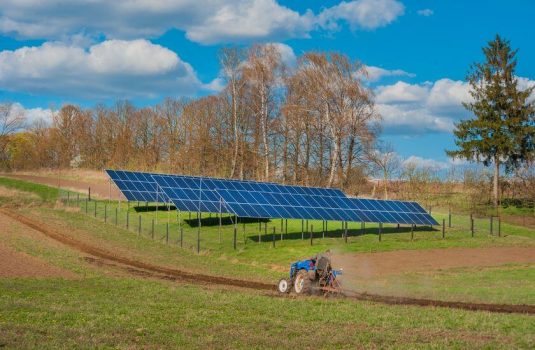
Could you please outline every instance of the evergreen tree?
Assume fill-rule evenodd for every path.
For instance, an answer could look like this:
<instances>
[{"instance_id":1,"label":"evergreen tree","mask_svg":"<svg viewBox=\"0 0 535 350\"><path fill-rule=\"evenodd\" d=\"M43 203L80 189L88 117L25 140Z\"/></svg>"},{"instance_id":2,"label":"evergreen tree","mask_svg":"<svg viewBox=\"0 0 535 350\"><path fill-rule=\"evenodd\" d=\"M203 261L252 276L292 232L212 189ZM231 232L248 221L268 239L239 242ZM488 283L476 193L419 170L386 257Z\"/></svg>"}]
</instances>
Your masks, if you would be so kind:
<instances>
[{"instance_id":1,"label":"evergreen tree","mask_svg":"<svg viewBox=\"0 0 535 350\"><path fill-rule=\"evenodd\" d=\"M493 193L494 205L499 206L499 185L500 167L502 163L508 173L535 156L535 103L528 101L534 87L523 90L519 88L515 70L517 63L516 56L517 50L512 50L509 41L503 39L498 35L483 50L486 59L484 63L476 63L467 77L473 102L463 103L464 107L475 115L475 119L463 120L456 124L454 132L458 149L446 152L449 156L482 163L486 166L494 165Z\"/></svg>"}]
</instances>

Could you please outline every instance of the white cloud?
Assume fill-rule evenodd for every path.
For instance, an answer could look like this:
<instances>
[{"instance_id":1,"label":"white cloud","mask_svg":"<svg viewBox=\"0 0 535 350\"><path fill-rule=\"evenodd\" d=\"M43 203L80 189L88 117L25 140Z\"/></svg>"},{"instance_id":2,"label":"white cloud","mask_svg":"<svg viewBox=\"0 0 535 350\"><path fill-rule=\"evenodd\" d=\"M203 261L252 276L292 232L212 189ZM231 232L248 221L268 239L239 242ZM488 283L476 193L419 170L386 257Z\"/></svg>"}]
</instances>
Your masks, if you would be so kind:
<instances>
[{"instance_id":1,"label":"white cloud","mask_svg":"<svg viewBox=\"0 0 535 350\"><path fill-rule=\"evenodd\" d=\"M469 93L470 88L468 83L445 78L432 82L426 82L418 84L411 84L399 81L394 84L378 86L375 90L378 111L383 117L383 126L386 133L399 134L421 134L427 132L451 132L454 128L454 123L462 119L470 118L470 113L462 106L462 102L469 102L473 99ZM520 90L535 85L535 81L518 76ZM535 90L529 99L535 100Z\"/></svg>"},{"instance_id":2,"label":"white cloud","mask_svg":"<svg viewBox=\"0 0 535 350\"><path fill-rule=\"evenodd\" d=\"M380 27L386 26L404 13L404 5L398 1L394 0L356 0L358 1L341 2L340 4L324 10L318 17L322 26L334 29L338 29L338 21L341 19L345 20L353 30L359 28L370 30Z\"/></svg>"},{"instance_id":3,"label":"white cloud","mask_svg":"<svg viewBox=\"0 0 535 350\"><path fill-rule=\"evenodd\" d=\"M139 96L151 97L162 94L175 95L192 95L202 86L192 67L167 48L153 44L146 40L108 40L85 49L56 42L51 42L35 47L24 47L13 51L7 50L0 52L0 89L30 93L59 94L65 96L104 97L116 97L125 98Z\"/></svg>"},{"instance_id":4,"label":"white cloud","mask_svg":"<svg viewBox=\"0 0 535 350\"><path fill-rule=\"evenodd\" d=\"M416 102L420 101L426 98L429 93L429 88L427 85L411 84L399 81L394 84L385 86L380 86L376 88L376 101L379 103L393 103Z\"/></svg>"},{"instance_id":5,"label":"white cloud","mask_svg":"<svg viewBox=\"0 0 535 350\"><path fill-rule=\"evenodd\" d=\"M369 76L365 79L370 82L376 82L386 77L398 77L402 76L411 77L415 77L415 74L407 72L403 70L399 69L389 70L382 68L374 66L366 66L366 69Z\"/></svg>"},{"instance_id":6,"label":"white cloud","mask_svg":"<svg viewBox=\"0 0 535 350\"><path fill-rule=\"evenodd\" d=\"M434 13L435 12L431 9L420 9L422 10L418 10L417 13L418 15L426 17L432 16Z\"/></svg>"},{"instance_id":7,"label":"white cloud","mask_svg":"<svg viewBox=\"0 0 535 350\"><path fill-rule=\"evenodd\" d=\"M17 115L23 115L26 120L26 124L29 125L39 121L45 122L46 124L50 124L52 121L52 112L50 109L36 108L26 108L19 103L13 103L11 106L10 114Z\"/></svg>"},{"instance_id":8,"label":"white cloud","mask_svg":"<svg viewBox=\"0 0 535 350\"><path fill-rule=\"evenodd\" d=\"M268 43L273 46L279 51L281 60L284 64L290 67L294 67L295 66L297 62L297 58L293 49L288 45L281 43Z\"/></svg>"},{"instance_id":9,"label":"white cloud","mask_svg":"<svg viewBox=\"0 0 535 350\"><path fill-rule=\"evenodd\" d=\"M446 162L438 161L434 159L426 158L421 157L413 155L402 161L403 166L411 165L415 166L419 168L426 168L434 170L442 170L447 169L451 166L451 162Z\"/></svg>"},{"instance_id":10,"label":"white cloud","mask_svg":"<svg viewBox=\"0 0 535 350\"><path fill-rule=\"evenodd\" d=\"M156 37L173 28L185 31L186 35L190 40L205 44L252 41L298 37L307 37L311 31L321 29L336 29L340 22L346 22L354 29L359 28L370 30L389 24L404 12L404 7L398 0L359 0L344 2L315 14L310 9L301 13L284 6L273 0L229 0L225 1L211 0L206 1L188 0L81 0L77 1L65 0L3 0L0 6L0 33L26 38L61 40L73 35L79 35L81 39L90 36L96 37L103 35L107 38L129 39L143 37Z\"/></svg>"}]
</instances>

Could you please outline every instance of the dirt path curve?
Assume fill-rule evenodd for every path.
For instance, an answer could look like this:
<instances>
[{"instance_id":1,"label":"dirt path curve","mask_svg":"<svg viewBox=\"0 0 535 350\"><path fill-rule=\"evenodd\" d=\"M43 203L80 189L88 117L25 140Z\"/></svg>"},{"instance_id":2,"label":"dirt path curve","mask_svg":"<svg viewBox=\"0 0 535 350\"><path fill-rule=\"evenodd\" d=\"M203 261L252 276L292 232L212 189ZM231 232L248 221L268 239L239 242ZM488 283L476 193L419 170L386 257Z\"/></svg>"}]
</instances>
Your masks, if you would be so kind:
<instances>
[{"instance_id":1,"label":"dirt path curve","mask_svg":"<svg viewBox=\"0 0 535 350\"><path fill-rule=\"evenodd\" d=\"M74 278L75 275L63 269L53 266L42 260L24 253L16 251L0 243L0 278L5 277L20 277L43 278L55 277Z\"/></svg>"},{"instance_id":2,"label":"dirt path curve","mask_svg":"<svg viewBox=\"0 0 535 350\"><path fill-rule=\"evenodd\" d=\"M114 200L126 200L125 199L116 186L112 182L111 189L109 183L90 183L81 181L65 179L61 179L59 182L61 188L87 194L90 186L91 190L91 195L96 198L107 199L110 197L110 189L111 191L111 199ZM12 174L0 174L0 176L47 185L53 187L58 187L58 180L59 179L50 177L34 175Z\"/></svg>"},{"instance_id":3,"label":"dirt path curve","mask_svg":"<svg viewBox=\"0 0 535 350\"><path fill-rule=\"evenodd\" d=\"M333 256L333 264L344 268L346 274L360 278L374 278L411 272L420 272L463 267L484 267L497 266L512 263L535 263L535 247L488 247L486 248L459 248L416 250L405 250L386 252L350 254L341 254Z\"/></svg>"},{"instance_id":4,"label":"dirt path curve","mask_svg":"<svg viewBox=\"0 0 535 350\"><path fill-rule=\"evenodd\" d=\"M84 259L88 262L112 266L117 266L130 271L135 275L140 275L169 280L176 280L189 282L197 284L212 284L246 288L265 291L275 291L275 286L267 283L235 279L191 273L175 269L150 264L119 256L106 250L92 246L74 239L54 229L43 223L6 208L0 208L0 213L18 221L42 233L51 238L79 251L94 256ZM507 313L535 314L535 305L523 305L489 304L454 302L386 296L367 294L352 293L346 296L356 299L371 301L394 305L436 306L478 311L485 311Z\"/></svg>"}]
</instances>

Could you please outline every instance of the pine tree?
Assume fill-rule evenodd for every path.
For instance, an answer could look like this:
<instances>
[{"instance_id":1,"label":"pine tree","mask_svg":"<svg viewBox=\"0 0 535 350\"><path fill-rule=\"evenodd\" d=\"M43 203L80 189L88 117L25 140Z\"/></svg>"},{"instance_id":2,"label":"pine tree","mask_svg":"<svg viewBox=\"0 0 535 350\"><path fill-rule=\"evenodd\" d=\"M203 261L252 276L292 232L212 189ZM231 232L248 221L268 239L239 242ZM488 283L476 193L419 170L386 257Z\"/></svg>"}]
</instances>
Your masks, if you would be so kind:
<instances>
[{"instance_id":1,"label":"pine tree","mask_svg":"<svg viewBox=\"0 0 535 350\"><path fill-rule=\"evenodd\" d=\"M518 85L518 80L515 74L517 50L512 50L509 41L503 39L498 35L483 50L486 59L484 63L476 63L467 77L473 102L463 103L464 107L475 115L475 119L463 120L456 124L454 132L458 149L446 152L449 156L482 163L486 166L494 165L493 194L494 204L497 208L499 201L499 187L500 165L504 165L506 171L510 172L534 157L535 149L535 103L528 101L534 87L521 90Z\"/></svg>"}]
</instances>

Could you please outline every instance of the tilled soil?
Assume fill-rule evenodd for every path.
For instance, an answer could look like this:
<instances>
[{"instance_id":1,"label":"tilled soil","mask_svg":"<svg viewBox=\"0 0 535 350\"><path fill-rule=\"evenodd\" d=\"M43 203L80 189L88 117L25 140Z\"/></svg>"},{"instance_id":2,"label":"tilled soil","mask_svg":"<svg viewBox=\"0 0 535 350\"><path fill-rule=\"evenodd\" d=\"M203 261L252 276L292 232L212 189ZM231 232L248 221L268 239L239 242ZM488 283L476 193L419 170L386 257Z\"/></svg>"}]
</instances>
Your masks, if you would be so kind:
<instances>
[{"instance_id":1,"label":"tilled soil","mask_svg":"<svg viewBox=\"0 0 535 350\"><path fill-rule=\"evenodd\" d=\"M91 255L93 257L86 257L85 260L94 264L99 264L107 266L117 266L138 276L158 278L168 280L176 280L199 284L209 284L238 287L264 291L275 291L275 286L267 283L235 279L230 278L191 273L175 269L150 264L119 256L111 252L74 239L45 224L8 209L3 208L0 212L34 229L39 231L47 236L81 252ZM517 305L453 302L423 299L352 293L348 293L346 297L395 305L407 305L445 307L472 310L508 313L514 313L535 314L535 305Z\"/></svg>"},{"instance_id":2,"label":"tilled soil","mask_svg":"<svg viewBox=\"0 0 535 350\"><path fill-rule=\"evenodd\" d=\"M464 267L485 267L498 266L511 263L535 263L535 247L489 247L487 248L459 248L416 250L403 250L387 252L348 254L334 255L333 260L333 265L343 267L345 274L360 278L379 278L383 276L414 272L424 272L436 270Z\"/></svg>"}]
</instances>

